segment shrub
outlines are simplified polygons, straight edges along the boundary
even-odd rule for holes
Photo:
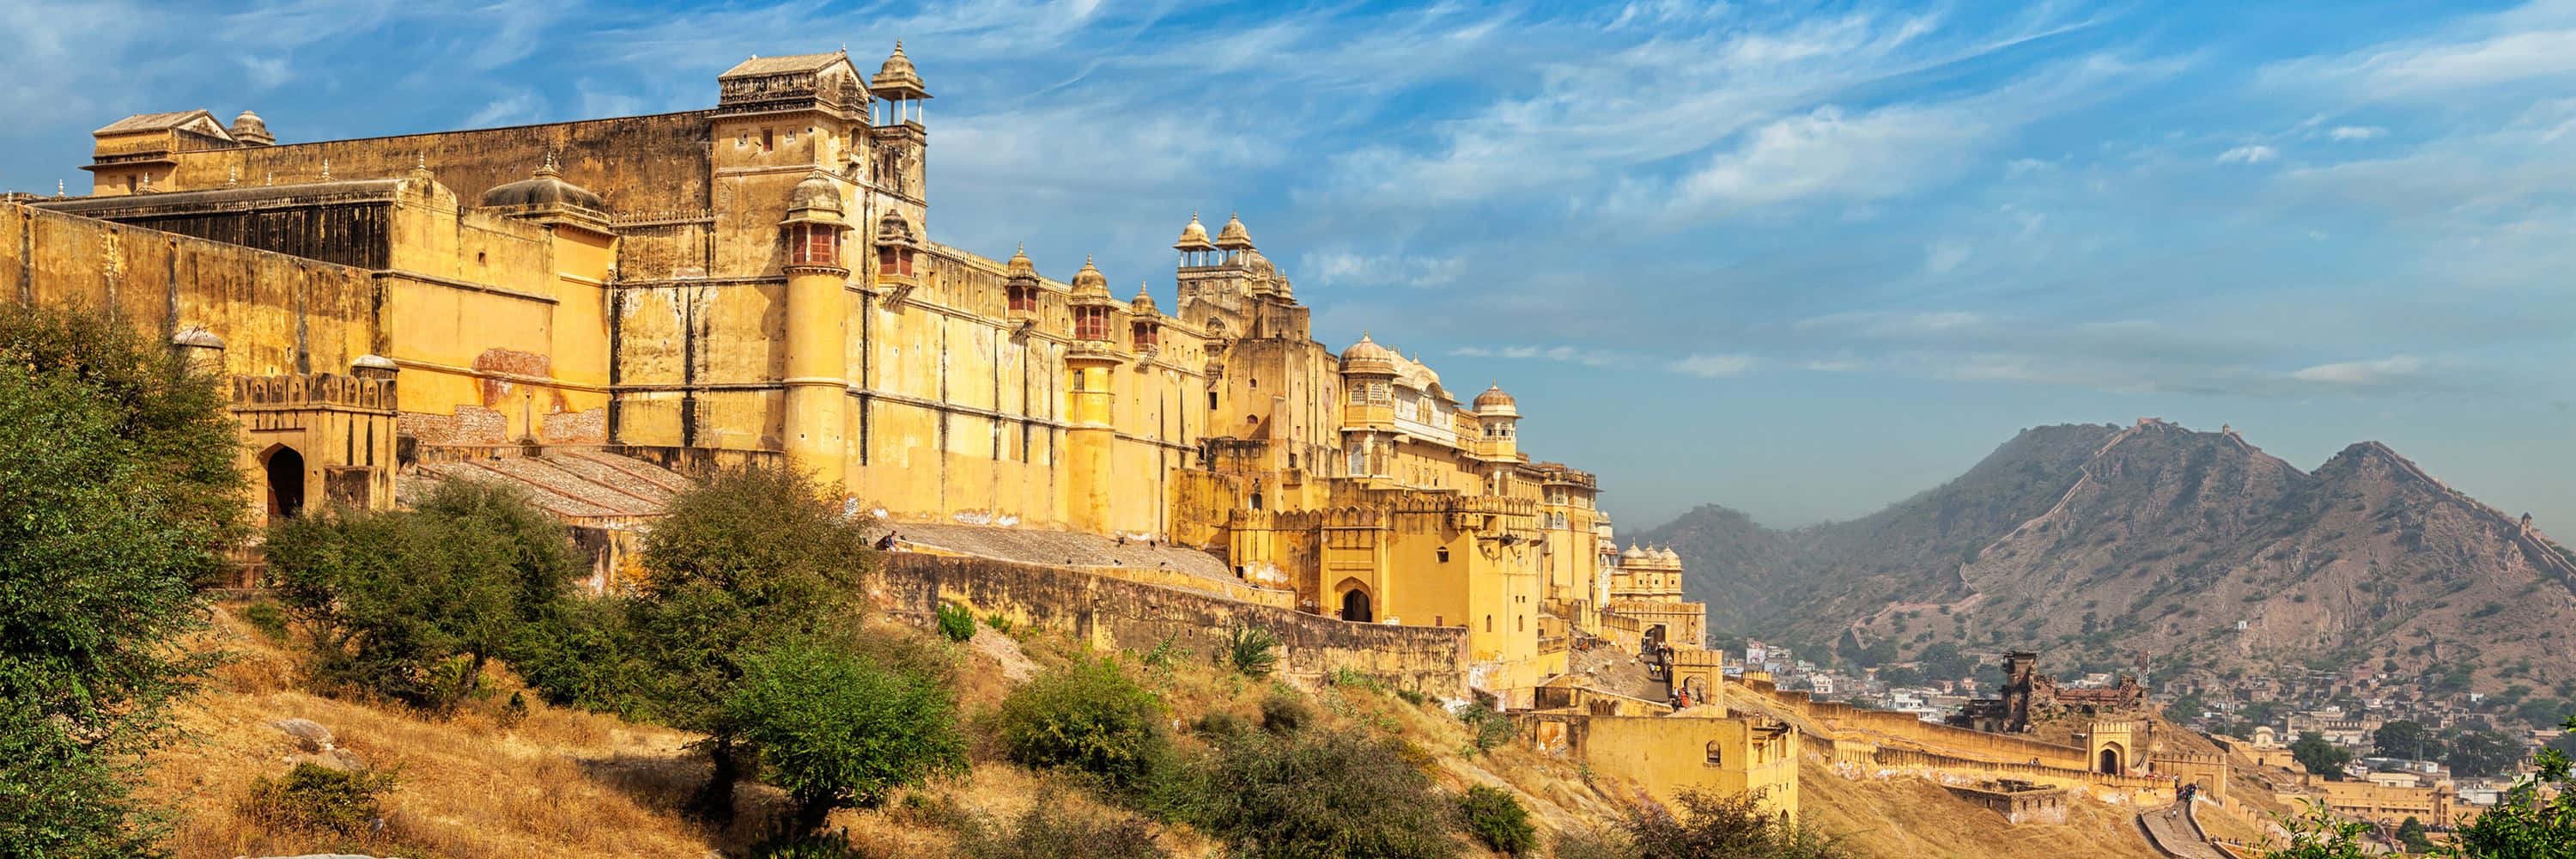
[[[1471,747],[1474,753],[1487,752],[1509,741],[1516,735],[1517,729],[1507,716],[1478,701],[1460,712],[1459,719],[1472,730]]]
[[[472,692],[488,659],[511,657],[533,628],[569,614],[571,581],[587,568],[561,523],[512,487],[450,479],[435,487],[414,511],[337,510],[273,523],[265,549],[284,604],[311,625],[317,675],[332,685],[377,694],[434,712],[448,712]]]
[[[790,642],[854,625],[865,578],[875,561],[865,525],[844,515],[841,504],[801,474],[781,465],[760,464],[719,470],[669,501],[666,515],[646,534],[639,557],[647,574],[629,619],[633,651],[640,658],[632,677],[643,714],[674,726],[709,734],[710,778],[694,805],[718,822],[731,815],[733,784],[742,767],[735,748],[736,725],[726,717],[725,704],[746,672],[746,662]]]
[[[1170,855],[1154,841],[1150,828],[1143,820],[1125,815],[1088,816],[1042,800],[1007,825],[979,824],[969,826],[958,844],[966,859],[1161,859]]]
[[[1074,662],[1041,675],[1006,699],[996,714],[997,733],[1009,759],[1030,767],[1071,769],[1098,777],[1117,790],[1136,788],[1169,747],[1161,724],[1162,702],[1107,659],[1078,657]]]
[[[1008,635],[1013,631],[1014,624],[1011,618],[1004,614],[997,612],[986,616],[984,623],[998,632]]]
[[[357,837],[372,830],[381,813],[379,795],[391,789],[396,779],[392,772],[346,772],[310,763],[300,763],[283,780],[261,777],[254,782],[245,801],[245,813],[266,827]]]
[[[1191,729],[1192,733],[1212,739],[1230,738],[1250,731],[1252,727],[1248,721],[1232,713],[1224,711],[1212,711],[1204,714],[1192,722]]]
[[[240,445],[214,378],[174,365],[165,340],[146,337],[116,318],[14,306],[0,317],[0,845],[20,856],[152,856],[159,823],[127,791],[144,751],[161,744],[168,702],[185,694],[212,659],[172,646],[175,639],[202,626],[203,601],[191,587],[223,570],[222,550],[243,534],[243,478],[234,468]]]
[[[1223,744],[1204,776],[1202,804],[1190,811],[1194,822],[1226,839],[1243,859],[1342,859],[1445,859],[1456,854],[1450,819],[1451,806],[1433,791],[1429,777],[1404,761],[1397,742],[1346,732],[1309,731],[1281,737],[1253,733]]]
[[[897,787],[923,784],[930,777],[966,771],[965,741],[956,728],[954,703],[945,690],[926,680],[881,668],[868,659],[810,642],[798,642],[755,657],[746,664],[746,674],[726,706],[726,719],[738,727],[737,739],[754,752],[769,782],[787,790],[797,807],[797,822],[807,831],[819,828],[829,810],[840,807],[873,806]]]
[[[956,642],[963,642],[972,638],[976,630],[976,622],[970,612],[962,606],[943,602],[937,609],[937,626],[940,632],[950,640]]]
[[[1247,676],[1260,677],[1267,676],[1275,667],[1280,658],[1277,649],[1281,641],[1276,634],[1264,629],[1253,627],[1236,627],[1231,631],[1228,641],[1228,661],[1233,669]]]
[[[1638,850],[1617,830],[1585,829],[1561,832],[1552,840],[1551,859],[1638,859]]]
[[[284,643],[288,636],[287,616],[276,602],[263,600],[244,605],[241,614],[243,620],[272,641]]]
[[[1762,811],[1754,793],[1727,795],[1687,788],[1678,795],[1679,813],[1650,805],[1633,808],[1622,825],[1628,840],[1637,848],[1639,859],[1847,859],[1851,852],[1823,835]]]
[[[1312,709],[1300,698],[1293,693],[1284,691],[1274,691],[1261,703],[1262,727],[1274,733],[1287,733],[1295,731],[1313,719]]]
[[[1525,810],[1510,793],[1482,784],[1472,786],[1460,799],[1461,818],[1467,831],[1496,851],[1516,856],[1527,852],[1536,846],[1536,831]]]
[[[755,859],[870,859],[870,855],[850,842],[845,832],[819,832],[782,830],[753,845],[748,854]]]

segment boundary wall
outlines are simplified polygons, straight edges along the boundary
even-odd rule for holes
[[[943,602],[960,604],[979,615],[1000,613],[1022,623],[1061,629],[1104,649],[1146,652],[1168,643],[1201,658],[1220,658],[1235,627],[1257,627],[1277,634],[1282,643],[1278,674],[1315,682],[1347,670],[1395,687],[1453,700],[1468,698],[1466,633],[1461,629],[1365,624],[1109,577],[1077,569],[1025,565],[985,558],[886,553],[869,593],[878,606],[892,612],[929,615]]]

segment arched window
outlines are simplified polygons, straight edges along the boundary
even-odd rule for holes
[[[1366,623],[1373,621],[1371,601],[1365,590],[1354,588],[1344,593],[1339,618],[1346,621]]]
[[[1249,495],[1249,501],[1250,509],[1255,510],[1263,510],[1263,497],[1261,493],[1256,492]]]
[[[1723,755],[1721,744],[1717,741],[1712,740],[1705,745],[1705,763],[1709,766],[1721,766]]]
[[[1436,557],[1438,562],[1445,563],[1450,562],[1450,550],[1444,546],[1436,549]]]
[[[1493,616],[1489,614],[1486,618],[1485,631],[1492,632],[1494,628],[1493,623]]]

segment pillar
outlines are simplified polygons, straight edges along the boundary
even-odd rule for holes
[[[847,397],[846,322],[849,312],[845,298],[847,271],[836,258],[786,266],[786,308],[785,449],[790,466],[834,490],[844,483],[846,467],[845,408]]]

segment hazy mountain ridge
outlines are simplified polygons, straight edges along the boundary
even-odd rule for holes
[[[1636,536],[1646,542],[1670,542],[1688,563],[1692,595],[1711,602],[1715,628],[1809,644],[1904,654],[1943,639],[1974,647],[2037,645],[2058,652],[2058,666],[2122,664],[2139,655],[2158,665],[2157,677],[2293,666],[2315,659],[2342,665],[2395,663],[2400,674],[2432,674],[2463,664],[2477,668],[2479,688],[2501,687],[2500,670],[2542,687],[2576,675],[2564,654],[2576,640],[2576,560],[2510,516],[2455,492],[2376,441],[2353,444],[2310,473],[2264,453],[2231,432],[2196,432],[2158,420],[2131,426],[2071,425],[2026,429],[1959,478],[1861,519],[1785,531],[1763,529],[1734,511],[1711,505]]]

